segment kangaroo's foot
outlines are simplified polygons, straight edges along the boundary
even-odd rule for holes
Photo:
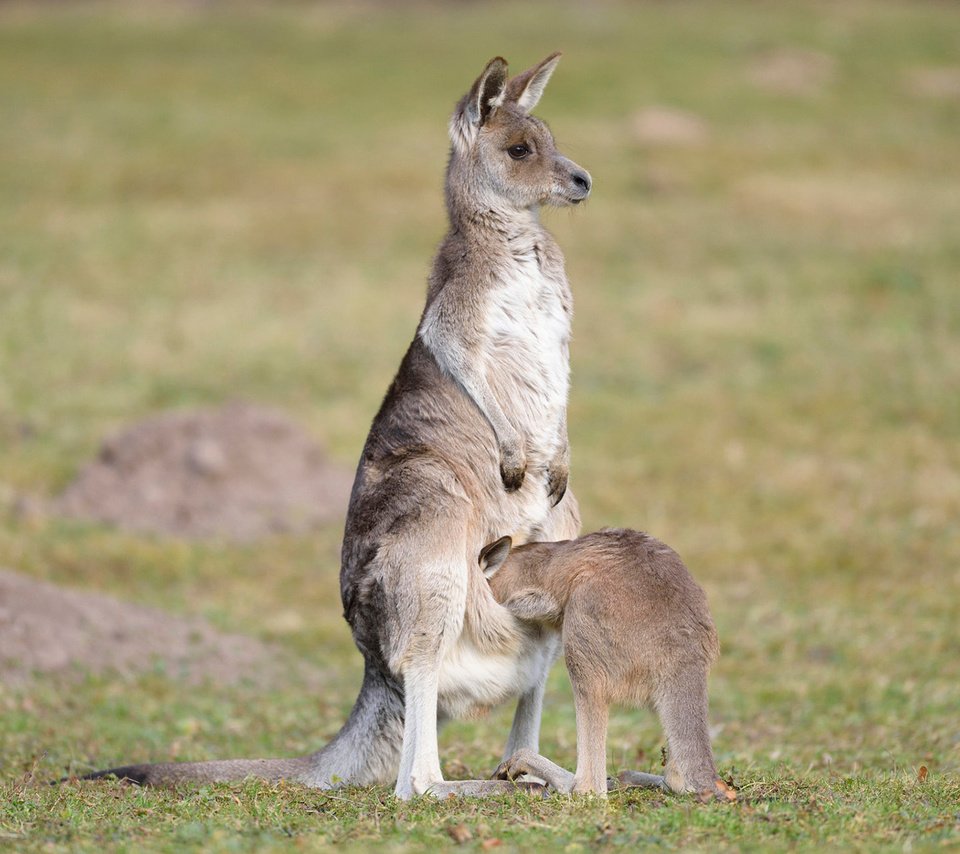
[[[545,795],[546,787],[542,784],[531,782],[516,782],[504,779],[486,780],[446,781],[435,783],[426,793],[440,799],[452,796],[477,797],[486,797],[491,795],[515,793],[519,790],[534,795]]]
[[[492,775],[499,780],[513,780],[522,775],[534,776],[543,780],[552,788],[561,794],[569,794],[573,790],[575,782],[574,774],[557,765],[534,751],[527,749],[521,749],[508,759],[504,760]]]

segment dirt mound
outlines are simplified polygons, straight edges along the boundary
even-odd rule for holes
[[[912,94],[927,98],[960,99],[960,67],[955,66],[916,68],[906,74],[907,91]]]
[[[74,482],[52,504],[50,511],[61,516],[107,523],[126,530],[192,538],[217,538],[247,542],[272,533],[306,531],[323,522],[343,518],[352,484],[352,474],[327,460],[320,446],[279,412],[247,404],[231,404],[221,408],[166,412],[132,425],[104,442],[98,457],[82,470]]]
[[[792,95],[809,95],[818,93],[832,81],[835,74],[836,62],[830,55],[817,51],[798,48],[782,48],[767,52],[755,58],[748,70],[749,79],[758,87],[774,92]]]
[[[195,683],[207,680],[222,684],[248,680],[260,685],[275,684],[292,675],[294,663],[269,646],[253,638],[221,633],[200,619],[182,618],[94,593],[68,590],[5,570],[0,570],[0,683],[6,686],[22,686],[38,672],[65,676],[113,671],[125,676],[140,672],[161,670],[171,678]],[[307,682],[318,681],[320,675],[303,665],[296,663],[296,678]]]
[[[709,129],[705,121],[694,113],[669,107],[654,105],[639,111],[632,117],[631,123],[634,136],[638,141],[646,144],[666,146],[693,146],[705,141],[709,135]]]

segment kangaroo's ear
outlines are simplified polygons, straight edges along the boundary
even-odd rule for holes
[[[470,147],[476,138],[478,130],[489,118],[505,97],[507,74],[507,62],[501,57],[496,57],[490,60],[467,94],[458,103],[450,122],[450,136],[454,145],[462,150]]]
[[[512,540],[510,536],[505,536],[485,546],[481,551],[479,557],[479,564],[486,578],[491,578],[502,565],[505,561],[510,552],[512,544]]]
[[[529,112],[537,105],[550,78],[559,63],[561,56],[561,52],[555,52],[535,66],[511,79],[507,86],[506,97],[510,102],[515,102],[522,111]]]

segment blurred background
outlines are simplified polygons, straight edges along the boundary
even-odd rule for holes
[[[492,55],[504,55],[517,73],[559,48],[565,55],[537,111],[551,125],[561,150],[591,171],[596,185],[588,206],[543,215],[564,250],[575,299],[570,426],[573,479],[587,530],[616,524],[646,529],[676,547],[709,593],[725,651],[712,682],[718,758],[741,779],[893,773],[922,764],[955,775],[960,764],[960,535],[960,9],[954,3],[852,0],[790,4],[685,0],[647,3],[3,3],[0,18],[0,565],[32,579],[98,591],[271,642],[325,670],[322,692],[287,683],[270,696],[236,683],[186,694],[169,673],[86,677],[70,685],[76,717],[65,710],[59,673],[0,691],[9,713],[3,748],[17,774],[43,750],[56,768],[129,758],[193,758],[314,749],[337,728],[355,695],[361,664],[340,614],[337,580],[342,514],[248,538],[140,533],[59,513],[56,503],[113,434],[158,413],[245,402],[281,413],[348,474],[419,317],[431,256],[446,227],[442,188],[449,111]],[[445,730],[442,750],[449,774],[484,773],[500,751],[510,710]],[[612,722],[609,757],[619,767],[659,761],[659,732],[651,716],[626,712]],[[566,676],[558,667],[548,699],[544,751],[570,766],[575,739]]]

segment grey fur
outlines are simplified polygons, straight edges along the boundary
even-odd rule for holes
[[[527,748],[503,762],[495,776],[512,779],[525,773],[539,777],[559,791],[606,794],[606,738],[608,707],[616,702],[651,706],[657,711],[667,737],[668,757],[664,776],[629,771],[621,775],[620,784],[661,787],[675,792],[705,793],[729,801],[733,791],[717,777],[707,723],[707,675],[720,649],[705,595],[674,550],[646,534],[628,530],[607,530],[565,542],[528,544],[508,552],[509,539],[499,540],[482,550],[479,561],[497,599],[517,616],[562,636],[563,650],[575,697],[577,728],[577,769],[574,775]]]
[[[450,227],[434,261],[424,311],[415,337],[371,427],[356,474],[342,546],[341,589],[344,613],[365,661],[365,680],[350,719],[330,744],[310,756],[291,759],[130,766],[106,772],[149,783],[258,777],[296,780],[316,787],[396,781],[396,795],[502,792],[503,781],[443,782],[437,748],[437,721],[520,697],[507,751],[537,748],[544,680],[557,645],[526,643],[532,630],[495,601],[476,563],[477,552],[498,532],[509,531],[517,541],[567,538],[579,532],[579,513],[574,495],[566,488],[569,455],[566,426],[568,347],[572,300],[559,248],[537,219],[539,206],[577,204],[590,194],[590,175],[557,152],[547,126],[530,114],[558,60],[556,53],[513,81],[507,81],[505,61],[493,58],[456,108],[450,123],[452,149],[447,171],[446,196]]]

